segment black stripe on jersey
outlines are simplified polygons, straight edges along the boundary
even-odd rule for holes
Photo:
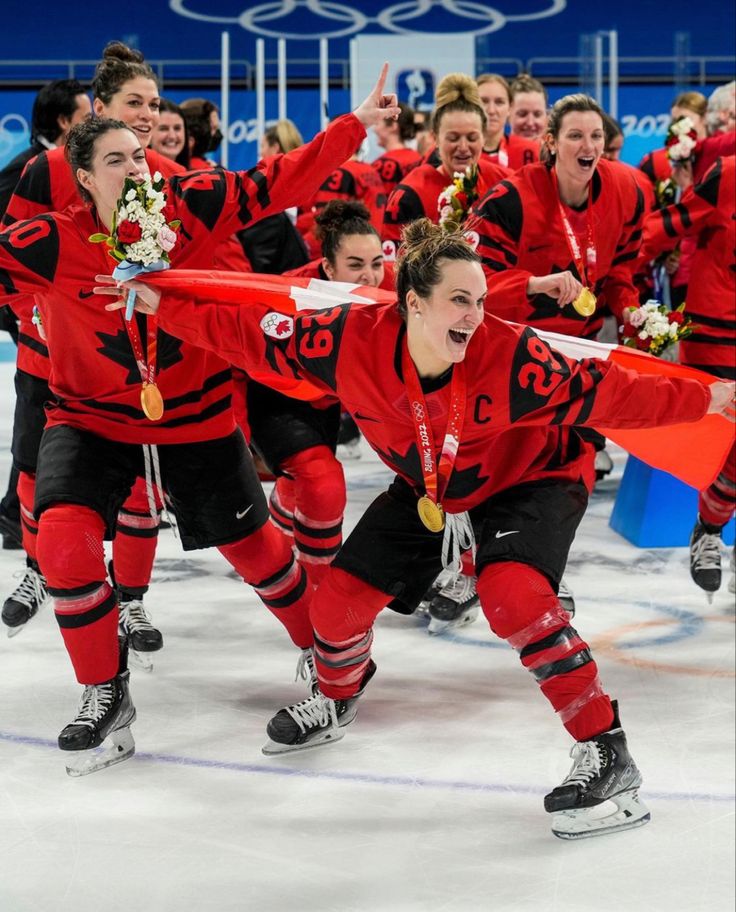
[[[599,369],[592,362],[588,362],[588,372],[593,382],[593,386],[583,395],[583,404],[577,417],[576,422],[581,423],[587,420],[592,410],[597,392],[597,385],[602,381],[602,375]]]
[[[694,323],[726,330],[731,329],[736,330],[736,320],[718,318],[688,310],[688,313]]]
[[[680,216],[684,228],[689,229],[692,225],[692,220],[689,212],[686,206],[679,202],[674,205],[674,208]]]
[[[111,592],[107,598],[100,604],[86,611],[76,614],[72,614],[56,613],[56,619],[59,627],[63,629],[73,629],[91,625],[107,615],[116,607],[117,601],[115,593]]]
[[[255,169],[249,174],[257,188],[256,197],[261,209],[265,209],[271,202],[268,182],[266,176],[259,169]]]
[[[507,265],[499,264],[498,268],[493,261],[487,262],[484,255],[484,264],[493,269],[499,268],[504,269],[515,266],[518,262],[518,258],[512,250],[493,238],[482,236],[481,245],[484,251],[488,249],[499,251],[505,259]]]
[[[702,364],[694,363],[688,360],[687,366],[700,370],[704,372],[721,378],[727,380],[736,380],[736,368],[733,364],[727,365]]]
[[[52,196],[49,163],[46,152],[42,152],[27,165],[13,193],[21,198],[43,206],[50,210],[54,208]]]
[[[732,346],[734,345],[734,339],[733,335],[725,336],[715,336],[699,333],[696,331],[687,337],[685,341],[689,344],[693,343]]]
[[[18,335],[18,345],[22,344],[37,353],[47,358],[49,357],[49,351],[46,345],[37,338],[21,332]]]
[[[13,283],[9,272],[4,269],[0,269],[0,286],[5,294],[9,295],[18,293],[17,289]]]
[[[648,153],[642,160],[640,163],[639,168],[649,179],[653,184],[656,183],[656,177],[654,169],[654,161],[652,153]]]
[[[721,181],[722,167],[722,159],[718,158],[713,166],[708,172],[706,178],[701,183],[694,186],[694,192],[713,207],[717,206]]]
[[[222,413],[231,407],[231,396],[228,395],[194,414],[157,423],[157,427],[174,428],[189,424],[202,423]],[[142,410],[122,403],[105,403],[92,399],[80,400],[80,405],[102,412],[123,415],[136,420],[140,420],[144,417]],[[58,407],[64,411],[79,415],[81,411],[63,400],[57,403]]]
[[[663,227],[667,235],[672,238],[677,238],[678,234],[673,222],[671,214],[666,207],[665,209],[661,210],[661,216],[663,223]]]
[[[211,375],[206,379],[199,390],[191,391],[176,397],[167,398],[164,406],[168,409],[174,409],[183,405],[195,403],[201,400],[202,396],[206,393],[229,381],[232,375],[229,368]]]
[[[551,425],[560,425],[569,412],[572,403],[568,401],[561,404],[556,408],[554,416],[550,422]],[[570,394],[570,399],[576,399],[582,392],[582,376],[579,371],[571,379],[569,388]]]
[[[622,263],[637,259],[639,254],[638,250],[635,249],[629,252],[615,257],[612,262],[611,266],[616,266]]]

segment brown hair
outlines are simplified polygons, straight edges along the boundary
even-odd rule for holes
[[[672,103],[671,107],[679,107],[690,111],[702,117],[705,117],[708,104],[707,98],[702,93],[695,91],[687,91],[679,94]]]
[[[539,93],[543,95],[546,106],[549,100],[547,91],[544,85],[538,80],[526,73],[522,73],[513,80],[510,85],[510,97],[512,102],[515,96],[520,93]]]
[[[476,77],[476,82],[479,88],[484,84],[493,83],[497,83],[503,87],[507,95],[509,102],[511,101],[511,89],[509,83],[502,75],[494,73],[483,73]]]
[[[107,105],[127,81],[140,77],[150,79],[158,85],[157,77],[150,65],[146,63],[141,52],[132,49],[118,41],[112,41],[105,47],[101,61],[96,66],[92,84],[93,95]]]
[[[416,128],[414,120],[415,112],[409,105],[399,100],[398,105],[400,109],[400,113],[396,121],[390,119],[386,119],[386,123],[389,127],[394,123],[397,123],[399,138],[402,143],[407,141],[413,139],[416,133]]]
[[[126,130],[137,136],[131,127],[121,121],[108,118],[94,118],[75,125],[70,131],[65,148],[65,156],[72,170],[80,195],[85,202],[91,202],[91,197],[87,190],[80,184],[77,178],[77,170],[82,169],[90,172],[96,143],[100,137],[113,130]]]
[[[322,255],[334,266],[336,254],[343,238],[352,235],[375,235],[380,240],[378,233],[370,222],[370,214],[365,205],[357,201],[343,200],[331,200],[316,217],[317,228],[315,234],[317,239],[321,244]]]
[[[605,131],[605,115],[601,107],[595,99],[583,93],[575,93],[563,97],[556,102],[551,109],[546,132],[557,141],[563,119],[569,112],[585,112],[592,111],[600,116]],[[545,140],[544,153],[545,160],[549,162],[554,161],[555,154],[550,150]]]
[[[426,218],[420,218],[406,225],[402,232],[402,242],[397,259],[395,272],[398,303],[397,308],[400,315],[406,319],[407,313],[406,298],[409,290],[414,290],[420,297],[428,298],[433,288],[443,280],[440,265],[441,260],[458,260],[481,263],[480,258],[459,230],[448,231]]]
[[[466,74],[460,73],[451,73],[444,77],[437,86],[435,97],[435,108],[432,118],[432,130],[437,137],[439,133],[440,123],[444,114],[457,111],[467,113],[477,113],[481,120],[482,130],[485,131],[487,121],[485,111],[480,100],[477,84],[473,78]]]

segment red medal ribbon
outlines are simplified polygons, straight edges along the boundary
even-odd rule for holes
[[[465,415],[466,395],[465,363],[462,361],[454,365],[451,383],[448,421],[439,461],[435,459],[436,449],[429,413],[416,369],[409,353],[406,338],[402,346],[402,372],[409,399],[409,405],[414,423],[421,470],[423,475],[426,495],[435,504],[441,504],[441,499],[444,495],[457,457]]]
[[[595,265],[597,258],[597,251],[593,229],[592,196],[592,178],[589,184],[587,214],[587,236],[585,257],[583,257],[578,240],[560,198],[557,178],[553,167],[551,172],[557,203],[569,250],[580,277],[581,283],[593,291],[596,279],[595,272]]]
[[[141,377],[143,385],[155,385],[157,350],[157,339],[158,321],[155,315],[147,315],[147,346],[146,359],[144,357],[136,318],[129,320],[122,320],[127,332]]]

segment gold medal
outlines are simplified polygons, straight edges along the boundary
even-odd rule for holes
[[[418,500],[417,507],[418,513],[421,520],[425,527],[432,532],[438,533],[443,530],[445,523],[444,511],[441,504],[433,502],[430,498],[425,495]]]
[[[592,316],[595,312],[596,308],[597,298],[590,288],[584,287],[573,303],[573,307],[581,316],[588,317]]]
[[[144,413],[149,420],[154,421],[160,420],[164,412],[164,404],[162,395],[155,383],[150,383],[144,382],[141,391],[141,405]]]

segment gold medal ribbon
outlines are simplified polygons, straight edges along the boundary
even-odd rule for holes
[[[426,493],[418,500],[417,509],[422,522],[431,532],[441,532],[445,524],[444,511],[441,502],[445,492],[457,457],[465,415],[466,399],[465,361],[454,364],[451,383],[448,419],[440,457],[437,462],[434,437],[429,412],[416,369],[409,353],[406,337],[402,343],[402,371],[415,431],[420,465]]]
[[[136,316],[132,319],[128,320],[123,319],[123,324],[127,332],[138,368],[141,376],[142,384],[140,396],[142,410],[148,419],[152,421],[160,420],[164,412],[164,403],[162,395],[155,382],[156,373],[158,318],[152,315],[145,316],[147,343],[146,357],[144,357]]]
[[[597,258],[597,251],[593,228],[592,193],[592,178],[589,183],[588,190],[588,203],[586,212],[587,236],[585,256],[581,250],[578,239],[568,217],[559,195],[559,187],[554,167],[551,172],[558,207],[569,250],[584,288],[573,303],[573,307],[581,316],[590,317],[595,313],[597,299],[593,290],[596,281],[594,264]]]

